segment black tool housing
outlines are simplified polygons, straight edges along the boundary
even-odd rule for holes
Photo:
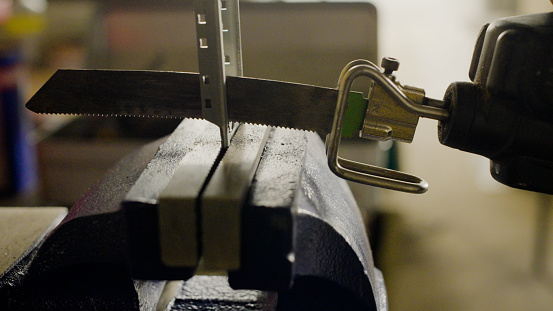
[[[483,27],[477,41],[469,73],[472,82],[455,82],[450,85],[444,98],[445,104],[451,115],[449,120],[440,122],[438,130],[440,143],[465,151],[482,155],[491,159],[491,174],[498,181],[512,187],[553,194],[553,183],[551,179],[553,172],[553,13],[544,13],[500,19]]]

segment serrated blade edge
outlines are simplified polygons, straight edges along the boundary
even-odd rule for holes
[[[38,113],[90,115],[161,117],[183,118],[202,118],[199,75],[195,73],[156,71],[90,70],[58,70],[26,104],[27,108]],[[227,103],[229,119],[233,121],[307,130],[324,134],[330,132],[334,115],[338,91],[333,89],[293,83],[242,77],[227,77]]]

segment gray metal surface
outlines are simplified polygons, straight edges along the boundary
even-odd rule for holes
[[[240,22],[240,4],[238,0],[227,0],[223,2],[225,6],[221,13],[224,27],[223,32],[223,47],[225,59],[225,71],[227,76],[243,76],[242,50]]]
[[[227,277],[223,276],[195,276],[183,284],[172,301],[170,302],[165,310],[169,311],[200,310],[205,310],[222,311],[226,310],[233,311],[268,311],[276,309],[277,298],[275,293],[269,293],[256,290],[234,290],[229,286]]]
[[[27,108],[38,113],[120,116],[139,116],[185,118],[202,118],[202,108],[200,92],[200,79],[198,74],[192,73],[149,71],[72,70],[58,70],[26,104]],[[335,89],[284,82],[238,77],[227,77],[226,85],[228,114],[230,121],[269,125],[307,130],[322,133],[329,133],[332,126],[338,93]]]
[[[305,132],[278,128],[273,130],[268,140],[250,189],[248,199],[243,208],[241,219],[241,264],[238,270],[229,272],[229,282],[233,288],[253,288],[265,290],[285,290],[289,288],[291,279],[292,264],[290,255],[293,251],[293,212],[294,201],[300,184],[301,172],[304,160],[307,141],[305,137]]]
[[[184,120],[180,125],[159,149],[132,187],[125,196],[122,206],[125,212],[126,224],[129,240],[130,255],[133,259],[130,264],[132,272],[134,277],[145,279],[186,279],[193,274],[195,266],[168,265],[162,261],[162,253],[160,231],[172,228],[160,228],[160,220],[170,217],[171,213],[160,212],[158,203],[161,193],[172,183],[176,173],[179,169],[183,170],[181,163],[182,159],[187,157],[196,158],[202,158],[201,163],[197,163],[197,175],[190,182],[189,194],[194,197],[198,195],[192,193],[202,186],[207,176],[206,168],[202,171],[202,164],[210,168],[214,163],[220,148],[220,135],[216,126],[204,120]],[[195,232],[193,237],[189,237],[195,241]],[[181,189],[185,194],[187,189]],[[178,230],[188,230],[186,227]],[[166,196],[170,199],[170,195]]]
[[[200,83],[202,106],[202,114],[205,119],[216,124],[220,127],[221,139],[223,148],[228,147],[230,140],[228,122],[225,64],[226,60],[223,40],[222,2],[219,0],[194,0],[194,7],[196,26],[197,47],[200,78]]]
[[[300,182],[300,176],[307,146],[307,140],[305,136],[305,132],[293,130],[276,128],[272,133],[265,147],[265,150],[254,179],[248,205],[269,208],[291,207],[294,202],[294,197]]]
[[[168,185],[178,167],[180,162],[185,155],[193,150],[196,144],[205,143],[206,139],[205,135],[213,131],[215,127],[211,124],[202,120],[184,120],[168,139],[160,147],[152,161],[148,163],[146,169],[142,171],[138,179],[128,192],[124,198],[128,201],[151,203],[156,203],[159,195],[164,188]],[[217,139],[217,135],[209,138],[212,139]]]
[[[382,310],[381,306],[386,305],[384,289],[376,278],[374,266],[367,236],[358,207],[345,181],[334,176],[325,163],[324,143],[316,135],[308,133],[307,152],[303,166],[301,186],[295,200],[296,211],[294,229],[294,254],[293,281],[290,290],[279,295],[279,306],[281,300],[283,309],[300,310]]]
[[[240,256],[241,263],[257,263],[248,271],[234,271],[243,274],[239,288],[249,288],[279,290],[279,303],[282,310],[383,310],[378,307],[385,304],[383,289],[373,266],[368,242],[358,209],[344,181],[335,177],[325,164],[324,145],[316,134],[308,134],[307,142],[303,132],[277,129],[270,138],[247,202],[241,212],[243,221],[240,229],[242,252],[248,250],[249,256]],[[39,279],[29,287],[14,289],[22,280],[11,283],[9,292],[0,287],[0,302],[6,297],[24,306],[50,306],[52,311],[76,306],[84,310],[95,308],[101,310],[137,309],[139,305],[153,306],[152,301],[142,302],[140,297],[159,297],[160,283],[132,282],[130,272],[143,278],[157,279],[174,278],[189,279],[192,275],[193,269],[168,268],[160,264],[156,199],[163,188],[157,184],[169,184],[171,176],[165,172],[176,172],[179,162],[192,147],[178,144],[181,140],[193,145],[199,141],[188,137],[198,129],[182,127],[163,143],[160,141],[127,158],[111,171],[105,180],[87,194],[79,204],[72,209],[69,217],[53,232],[28,269],[14,271],[15,277]],[[266,294],[253,295],[236,292],[214,291],[220,285],[207,282],[199,288],[201,295],[223,297],[219,300],[200,300],[190,291],[180,298],[177,310],[197,309],[201,306],[220,308],[234,306],[254,309],[260,301],[265,309]],[[244,134],[242,143],[250,146],[250,136]],[[236,283],[237,274],[231,273],[229,277],[231,284]],[[283,277],[279,284],[271,283],[273,276]],[[44,297],[35,293],[41,293],[53,299],[44,305]],[[262,260],[272,255],[280,260]],[[27,296],[31,291],[36,299],[29,300]],[[137,185],[146,189],[130,190]],[[278,185],[274,190],[270,184]],[[274,307],[273,299],[269,306]]]

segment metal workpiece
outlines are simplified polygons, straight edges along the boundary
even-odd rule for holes
[[[199,231],[198,198],[216,161],[221,149],[219,130],[214,124],[197,121],[202,126],[195,127],[200,135],[188,147],[193,148],[184,155],[169,182],[159,196],[158,201],[159,233],[162,260],[167,266],[196,268],[199,260]]]
[[[225,54],[223,43],[223,25],[221,13],[222,8],[222,4],[220,0],[194,0],[194,8],[196,23],[196,29],[200,84],[203,118],[219,126],[221,135],[221,141],[224,148],[228,147],[230,141],[226,100],[227,96],[226,91]]]
[[[266,142],[270,132],[270,127],[244,124],[239,127],[224,155],[218,163],[200,199],[201,227],[201,245],[202,257],[201,268],[212,271],[222,271],[235,270],[240,267],[241,233],[241,219],[242,207],[244,203]]]
[[[243,76],[242,50],[240,24],[240,15],[239,0],[223,0],[221,13],[223,28],[223,45],[225,69],[226,76]]]
[[[226,79],[227,75],[242,76],[242,56],[240,26],[239,0],[195,0],[194,5],[196,24],[197,46],[200,77],[200,83],[203,117],[220,127],[221,140],[223,148],[228,147],[236,125],[228,122]]]

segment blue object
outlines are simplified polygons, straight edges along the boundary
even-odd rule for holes
[[[0,130],[1,140],[0,150],[4,155],[5,161],[0,169],[5,174],[0,174],[0,178],[5,179],[0,181],[0,193],[3,195],[20,193],[34,188],[37,183],[37,168],[35,150],[32,142],[30,141],[29,136],[31,129],[30,123],[27,117],[22,100],[20,83],[17,74],[21,59],[19,52],[11,52],[0,55]]]

